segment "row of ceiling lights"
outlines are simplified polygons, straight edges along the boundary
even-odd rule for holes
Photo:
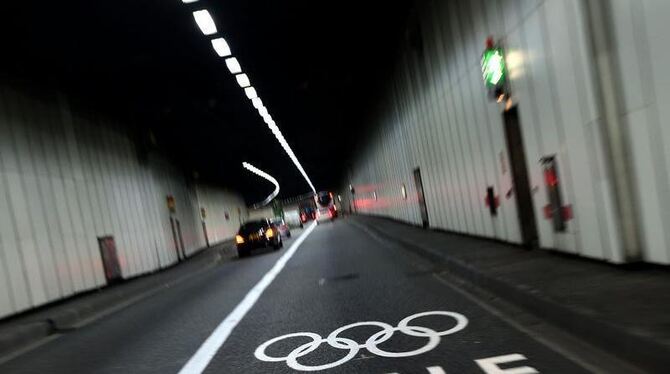
[[[227,42],[223,37],[217,37],[211,40],[211,42],[213,48],[218,56],[226,58],[225,63],[230,73],[234,75],[239,86],[243,89],[246,96],[251,100],[252,104],[269,128],[302,175],[314,193],[317,193],[315,188],[296,156],[258,95],[255,89],[251,84],[249,77],[244,73],[238,60],[232,54],[231,48]],[[193,12],[193,16],[196,23],[204,35],[209,36],[216,35],[218,32],[216,25],[208,10],[202,9]],[[180,0],[186,4],[198,2],[200,0]]]

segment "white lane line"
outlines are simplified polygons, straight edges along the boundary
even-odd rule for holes
[[[299,247],[315,227],[315,223],[312,223],[305,231],[291,246],[287,251],[251,290],[246,295],[244,298],[235,308],[216,328],[179,372],[179,374],[199,374],[203,372],[237,325],[254,305],[266,288],[270,285]]]

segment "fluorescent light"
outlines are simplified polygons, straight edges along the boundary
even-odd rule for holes
[[[257,175],[267,180],[272,183],[275,187],[274,191],[264,200],[259,203],[253,205],[256,207],[260,207],[264,206],[268,204],[279,194],[280,188],[278,181],[273,177],[267,173],[246,162],[243,162],[243,167],[248,170]]]
[[[225,60],[226,65],[228,68],[231,74],[237,74],[242,72],[241,66],[240,65],[238,61],[235,57],[232,57]]]
[[[235,76],[238,84],[239,84],[240,87],[244,88],[250,86],[250,81],[247,75],[243,73],[244,74],[239,74]]]
[[[207,10],[200,10],[192,13],[197,24],[204,35],[211,35],[217,33],[217,29],[213,19],[210,14]]]
[[[257,94],[255,88],[252,86],[251,86],[244,89],[246,95],[249,99],[253,99],[257,97]]]
[[[313,192],[316,193],[316,190],[314,186],[291,148],[281,132],[273,121],[266,119],[268,126],[273,133],[284,150],[290,158],[305,180],[309,185]],[[267,117],[269,118],[269,113]]]
[[[182,3],[186,3],[185,4],[197,2],[199,0],[182,0]]]
[[[228,44],[225,40],[224,38],[216,38],[211,41],[213,47],[217,54],[221,57],[226,57],[230,55],[231,55],[231,50]]]
[[[266,107],[262,106],[263,107],[258,108],[258,111],[261,116],[265,118],[265,116],[267,116],[269,114]]]
[[[263,106],[262,100],[258,97],[252,99],[252,103],[254,107],[254,108],[258,109],[259,107]]]

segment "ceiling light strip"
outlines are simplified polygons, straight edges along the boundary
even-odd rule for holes
[[[210,14],[207,10],[199,10],[193,12],[193,16],[197,24],[201,31],[205,35],[212,35],[217,33],[216,25],[213,20]]]
[[[267,180],[272,183],[275,187],[274,191],[269,195],[262,201],[258,203],[254,204],[254,208],[259,208],[267,205],[279,194],[280,188],[278,181],[273,177],[267,173],[246,162],[243,162],[243,167],[253,173]]]
[[[257,109],[267,125],[301,174],[307,182],[314,193],[317,191],[286,140],[269,113],[267,109],[263,104],[247,75],[243,73],[239,62],[232,54],[229,44],[221,36],[211,40],[212,45],[217,54],[221,57],[227,57],[224,62],[231,74],[235,75],[238,84],[244,91],[246,95],[252,102],[253,106]],[[206,9],[193,11],[193,16],[198,26],[204,35],[213,35],[218,33],[215,23],[210,14]],[[182,3],[193,3],[199,0],[182,0]],[[254,167],[246,163],[243,164]],[[278,183],[277,185],[277,194],[278,192]]]

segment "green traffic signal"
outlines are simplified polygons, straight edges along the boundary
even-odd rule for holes
[[[502,48],[490,48],[484,51],[482,58],[482,68],[483,78],[486,85],[491,88],[500,86],[504,83],[506,76],[505,60]]]

